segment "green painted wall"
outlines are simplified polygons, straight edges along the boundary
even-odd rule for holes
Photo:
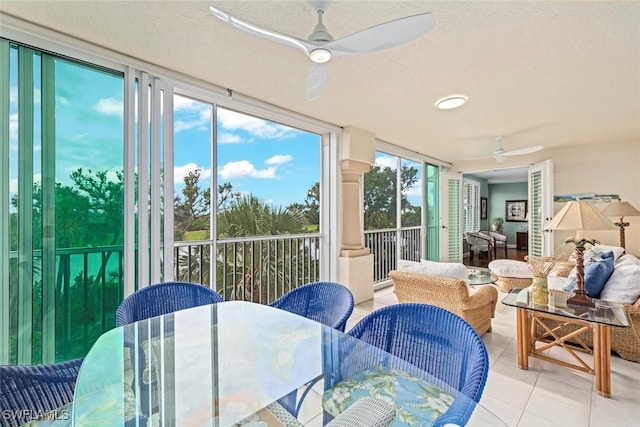
[[[520,182],[518,183],[488,184],[488,213],[489,225],[492,218],[501,217],[506,220],[505,211],[505,202],[508,200],[528,200],[528,186],[527,182]],[[515,245],[516,241],[516,231],[526,231],[527,227],[527,222],[504,222],[504,233],[507,234],[509,247]]]

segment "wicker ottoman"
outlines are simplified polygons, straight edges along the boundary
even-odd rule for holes
[[[488,264],[488,268],[499,278],[496,282],[502,292],[509,292],[515,288],[525,288],[531,285],[533,276],[526,262],[514,260],[500,259],[492,261]]]

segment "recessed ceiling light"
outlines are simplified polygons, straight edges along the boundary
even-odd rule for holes
[[[436,102],[437,108],[444,110],[453,109],[461,106],[465,104],[467,100],[467,97],[463,95],[451,95],[441,99]]]

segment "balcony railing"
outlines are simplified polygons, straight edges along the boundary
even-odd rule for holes
[[[84,355],[99,336],[114,326],[114,313],[123,297],[123,246],[104,246],[56,250],[55,303],[47,302],[47,285],[40,276],[42,258],[40,251],[33,251],[33,289],[26,295],[17,288],[18,255],[13,252],[10,263],[12,282],[10,286],[10,307],[11,363],[17,363],[17,354],[29,345],[33,364],[41,361],[44,348],[54,348],[57,361]],[[302,284],[320,280],[320,257],[322,240],[320,233],[295,235],[267,236],[232,239],[176,242],[174,246],[175,279],[205,284],[213,288],[227,300],[244,300],[267,304]],[[387,280],[388,272],[396,267],[397,259],[419,260],[421,252],[420,227],[369,231],[365,232],[365,243],[374,256],[374,283]],[[34,313],[30,328],[18,327],[18,305],[24,311]],[[44,326],[43,312],[55,319],[55,341]],[[215,244],[216,283],[211,286],[212,249]]]
[[[415,261],[419,261],[422,253],[422,244],[420,236],[420,226],[397,229],[386,229],[369,231],[365,231],[365,246],[369,248],[374,256],[374,284],[388,280],[388,272],[397,268],[397,260],[401,259]]]
[[[266,236],[218,240],[215,244],[212,240],[180,242],[174,244],[175,279],[211,285],[211,254],[213,245],[216,245],[215,267],[216,271],[216,282],[213,288],[226,300],[246,300],[265,304],[271,302],[293,289],[305,283],[320,280],[320,256],[321,234],[302,234],[298,235]]]

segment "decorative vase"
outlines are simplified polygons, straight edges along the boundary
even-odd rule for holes
[[[548,304],[548,290],[547,277],[535,277],[534,275],[532,283],[532,298],[534,304]]]

